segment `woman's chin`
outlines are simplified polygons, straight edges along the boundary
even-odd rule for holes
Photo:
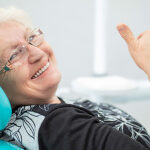
[[[52,77],[48,79],[48,81],[44,84],[46,85],[48,85],[46,86],[50,88],[57,87],[59,83],[61,80],[61,74],[57,74],[53,76],[50,76]]]
[[[46,79],[46,77],[42,79],[38,82],[36,84],[42,88],[40,89],[46,90],[44,91],[51,90],[57,88],[58,85],[61,80],[61,73],[60,72],[56,72],[52,74],[50,74]]]

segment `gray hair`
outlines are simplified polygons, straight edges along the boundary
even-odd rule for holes
[[[4,8],[0,8],[0,24],[3,23],[7,22],[8,21],[14,21],[19,23],[23,25],[28,28],[33,28],[33,26],[32,26],[30,18],[26,12],[20,9],[18,9],[14,7],[10,6],[12,7]],[[1,76],[0,74],[0,85],[1,87],[4,79],[4,76]],[[1,61],[0,59],[0,66],[2,62]]]
[[[27,13],[24,11],[20,9],[18,9],[14,7],[10,6],[12,7],[4,8],[0,8],[0,23],[6,22],[9,21],[15,21],[22,24],[27,27],[32,28],[31,20],[30,19]]]

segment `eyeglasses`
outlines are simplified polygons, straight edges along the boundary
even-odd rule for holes
[[[13,69],[13,64],[19,61],[25,54],[27,50],[27,44],[26,45],[22,45],[18,46],[17,47],[16,49],[12,50],[12,52],[8,60],[5,64],[4,66],[3,64],[1,71],[0,69],[0,74],[3,73],[4,73]],[[30,44],[36,47],[40,45],[44,40],[43,32],[38,28],[34,29],[27,37],[26,40],[28,44]]]

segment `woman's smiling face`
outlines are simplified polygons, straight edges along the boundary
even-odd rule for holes
[[[11,21],[0,24],[0,51],[1,65],[6,63],[7,61],[10,57],[12,52],[16,47],[20,46],[25,45],[26,49],[22,57],[19,58],[12,66],[13,69],[1,75],[1,79],[4,76],[3,82],[1,84],[2,87],[6,93],[8,97],[11,102],[12,106],[20,105],[48,103],[54,99],[56,90],[59,82],[60,82],[61,78],[61,74],[58,69],[53,51],[49,44],[45,41],[43,40],[38,46],[34,46],[30,44],[27,43],[26,39],[29,34],[31,31],[24,26],[18,23],[13,21]]]

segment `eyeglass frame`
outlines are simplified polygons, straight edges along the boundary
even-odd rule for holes
[[[44,40],[44,35],[41,29],[40,28],[37,28],[33,29],[29,35],[28,35],[26,39],[27,43],[28,44],[32,45],[36,47],[40,45]],[[0,74],[5,73],[8,71],[12,70],[13,69],[12,64],[10,61],[10,60],[11,56],[8,61],[7,60],[5,64],[0,71]],[[33,38],[37,35],[32,34],[35,33],[33,32],[37,30],[40,34],[38,35],[42,35],[42,39],[40,43],[36,44],[33,44],[32,42]]]

